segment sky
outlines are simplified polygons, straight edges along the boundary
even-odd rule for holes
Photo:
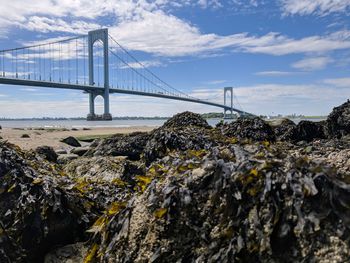
[[[336,106],[346,101],[350,96],[350,0],[181,0],[177,1],[163,0],[148,1],[141,0],[12,0],[2,2],[0,12],[0,50],[25,46],[32,43],[79,35],[95,29],[108,28],[110,34],[159,77],[176,88],[198,98],[223,103],[223,87],[233,86],[235,97],[234,106],[252,113],[270,115],[285,114],[326,115]],[[72,117],[85,116],[88,112],[88,95],[79,91],[0,85],[0,117]],[[221,109],[204,105],[145,97],[113,94],[110,99],[112,116],[168,116],[186,110],[200,113],[221,111]],[[102,113],[103,100],[96,98],[97,113]]]

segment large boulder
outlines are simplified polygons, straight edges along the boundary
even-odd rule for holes
[[[72,136],[68,136],[70,137],[67,137],[61,140],[61,142],[62,142],[74,147],[81,147],[81,145],[78,140],[74,137]]]
[[[33,152],[23,152],[17,147],[4,142],[0,142],[0,257],[0,262],[42,262],[45,253],[54,246],[69,244],[86,238],[86,231],[91,221],[97,219],[93,211],[92,205],[86,206],[90,202],[74,189],[68,190],[63,186],[70,183],[66,177],[62,176],[60,171],[56,170],[55,166],[41,158],[37,158]]]
[[[239,118],[235,121],[219,127],[225,136],[234,137],[241,139],[250,139],[254,141],[275,141],[275,136],[272,127],[262,119],[258,117],[251,118]]]
[[[175,128],[191,126],[195,126],[205,128],[211,128],[205,119],[199,114],[194,113],[187,111],[175,115],[164,123],[163,128]]]
[[[140,156],[143,151],[149,137],[149,133],[139,132],[135,132],[130,134],[117,134],[109,138],[103,139],[96,142],[97,146],[93,147],[95,145],[90,145],[91,149],[84,155],[86,156],[128,156],[132,160],[139,160]]]
[[[151,165],[144,177],[140,179],[139,191],[126,205],[111,216],[105,213],[103,229],[94,229],[95,235],[88,253],[96,262],[279,262],[346,262],[350,257],[350,246],[348,242],[350,215],[348,204],[350,187],[336,179],[332,170],[310,161],[303,157],[297,158],[289,156],[283,150],[266,148],[259,144],[242,146],[234,145],[223,149],[215,147],[208,151],[176,151]],[[225,160],[221,157],[224,150],[231,153],[232,157]]]
[[[350,134],[350,102],[349,100],[343,104],[339,106],[334,108],[332,112],[329,115],[327,119],[327,124],[328,132],[331,137],[342,137],[342,136]]]

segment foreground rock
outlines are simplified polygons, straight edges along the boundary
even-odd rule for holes
[[[263,120],[257,117],[252,118],[239,118],[234,122],[229,123],[222,126],[220,128],[222,132],[225,136],[234,137],[241,139],[250,139],[254,141],[275,141],[275,135],[271,126]]]
[[[90,252],[95,248],[94,257],[100,262],[290,262],[346,262],[350,257],[350,251],[347,237],[350,212],[346,205],[350,192],[350,187],[343,184],[332,170],[308,161],[302,156],[294,158],[286,154],[283,149],[276,149],[257,144],[244,146],[234,145],[224,148],[214,148],[210,151],[193,151],[177,152],[158,161],[151,166],[143,179],[147,186],[139,188],[140,195],[135,195],[117,215],[111,216],[105,215],[103,227],[95,231],[96,236],[93,241],[97,246],[90,248]]]
[[[345,135],[346,135],[350,134],[350,102],[348,99],[348,101],[341,105],[337,107],[335,107],[328,117],[327,120],[327,126],[330,136],[339,138]]]
[[[39,159],[31,153],[22,152],[19,148],[1,141],[0,146],[0,217],[1,221],[0,228],[0,262],[41,262],[46,252],[54,246],[72,243],[86,238],[85,230],[96,216],[86,205],[89,201],[72,190],[68,190],[63,186],[69,183],[52,164]]]
[[[22,151],[17,147],[4,143],[0,145],[0,262],[42,262],[46,253],[45,262],[65,263],[72,262],[262,262],[268,263],[301,262],[347,262],[350,257],[349,240],[350,210],[348,205],[350,193],[349,155],[350,141],[347,137],[324,139],[327,134],[326,124],[305,122],[295,125],[287,121],[273,127],[260,119],[239,120],[236,124],[223,124],[211,129],[199,115],[186,112],[178,115],[151,133],[136,133],[129,135],[117,135],[111,138],[94,141],[84,156],[59,164],[46,161],[42,154]]]
[[[148,133],[139,132],[135,132],[127,135],[122,134],[118,134],[113,136],[109,138],[103,139],[97,142],[97,146],[89,151],[84,155],[89,156],[128,156],[132,160],[139,160],[145,146],[149,137]]]
[[[274,123],[272,126],[277,140],[284,141],[288,141],[292,140],[295,136],[295,134],[296,124],[292,121],[288,119],[283,119],[278,123]]]
[[[306,121],[304,120],[299,122],[297,126],[291,131],[291,135],[287,133],[292,140],[295,141],[305,141],[309,142],[314,140],[317,139],[325,139],[327,138],[325,129],[326,129],[325,123],[323,122],[316,122]]]

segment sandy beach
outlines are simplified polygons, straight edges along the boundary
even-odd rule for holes
[[[23,149],[27,150],[31,149],[35,149],[36,147],[45,145],[53,147],[55,150],[59,150],[63,149],[67,150],[71,148],[71,147],[64,143],[60,142],[60,140],[69,136],[78,137],[88,136],[111,135],[120,133],[123,134],[139,131],[146,132],[150,131],[154,129],[154,127],[144,126],[135,126],[133,127],[117,127],[91,128],[87,130],[80,129],[76,130],[50,129],[34,129],[26,128],[22,129],[14,128],[4,128],[0,131],[0,135],[3,139],[8,141],[19,146]],[[28,134],[30,138],[22,138],[22,134]],[[82,142],[82,145],[87,144],[87,143]]]

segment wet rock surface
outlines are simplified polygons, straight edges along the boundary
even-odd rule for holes
[[[348,204],[350,200],[350,139],[343,131],[340,139],[328,133],[328,122],[313,123],[303,122],[296,125],[287,120],[272,126],[259,118],[239,119],[236,123],[222,124],[213,129],[198,115],[186,112],[171,118],[161,127],[149,133],[133,133],[94,141],[84,155],[58,164],[46,161],[42,153],[24,152],[17,147],[1,142],[0,150],[0,262],[167,262],[326,262],[348,262],[350,257],[349,237],[350,211]]]

